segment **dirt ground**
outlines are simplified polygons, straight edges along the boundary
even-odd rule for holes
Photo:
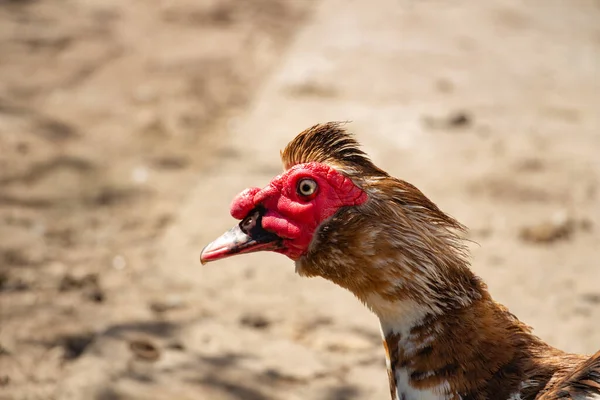
[[[246,105],[263,76],[276,61],[297,26],[307,17],[312,2],[288,2],[284,0],[226,1],[196,0],[192,1],[128,2],[102,0],[54,2],[30,1],[1,1],[0,8],[0,281],[1,292],[0,375],[0,398],[51,399],[67,364],[78,358],[97,332],[129,318],[130,314],[113,294],[123,292],[136,277],[130,265],[142,267],[153,257],[154,243],[169,224],[190,187],[201,172],[207,158],[214,157],[215,130],[233,112]],[[160,311],[161,305],[147,305]]]
[[[294,277],[292,263],[275,255],[252,255],[201,268],[197,260],[201,247],[234,222],[228,216],[228,202],[236,192],[250,185],[263,185],[279,171],[278,150],[301,129],[324,120],[354,120],[350,126],[380,166],[422,188],[435,202],[471,228],[473,267],[488,283],[493,294],[549,342],[568,351],[591,352],[600,348],[600,111],[600,3],[590,0],[519,2],[515,1],[465,2],[449,7],[438,1],[381,0],[376,8],[373,1],[181,0],[159,2],[100,0],[51,2],[0,1],[0,399],[387,399],[387,380],[376,320],[350,295],[325,282]]]

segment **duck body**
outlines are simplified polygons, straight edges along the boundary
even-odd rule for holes
[[[242,222],[206,247],[200,256],[203,263],[243,253],[268,250],[284,254],[295,262],[296,272],[302,276],[320,276],[348,290],[379,317],[386,356],[391,398],[395,400],[471,399],[510,400],[600,399],[600,351],[592,356],[569,354],[552,347],[533,334],[531,328],[517,319],[508,309],[492,299],[485,284],[469,269],[469,257],[461,235],[465,228],[453,218],[443,212],[419,190],[409,183],[393,177],[374,165],[340,123],[328,123],[314,126],[299,134],[281,153],[285,171],[263,188],[249,188],[240,193],[231,204],[231,215]]]

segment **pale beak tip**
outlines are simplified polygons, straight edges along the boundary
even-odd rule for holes
[[[212,261],[208,258],[207,258],[205,254],[206,250],[210,245],[210,244],[203,248],[200,254],[200,261],[201,265],[205,265],[210,261]]]
[[[209,248],[212,243],[209,243],[209,244],[205,246],[202,249],[200,253],[200,257],[199,257],[201,265],[205,265],[211,260],[207,259],[205,252],[206,253],[207,248]]]

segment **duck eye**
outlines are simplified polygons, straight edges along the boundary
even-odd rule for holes
[[[309,196],[313,195],[316,191],[317,187],[317,183],[314,180],[310,179],[303,179],[298,182],[297,189],[297,193],[302,196]]]

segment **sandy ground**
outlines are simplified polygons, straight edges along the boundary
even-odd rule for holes
[[[440,206],[471,228],[473,269],[488,282],[492,294],[552,345],[574,352],[593,352],[600,348],[600,302],[598,249],[600,233],[600,3],[588,0],[456,2],[395,0],[363,1],[167,1],[156,4],[94,0],[60,2],[0,1],[0,399],[387,399],[387,381],[377,322],[351,295],[323,280],[297,278],[290,261],[276,254],[251,254],[203,267],[197,261],[202,246],[235,223],[228,215],[229,200],[246,186],[261,186],[281,170],[277,152],[300,130],[320,121],[346,120],[379,166],[419,187]]]

